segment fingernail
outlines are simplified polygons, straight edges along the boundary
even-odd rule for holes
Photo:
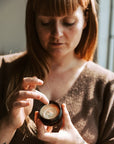
[[[61,104],[65,107],[66,107],[66,104],[65,103]]]
[[[38,78],[38,82],[41,84],[45,83],[42,81],[44,80],[39,79]]]

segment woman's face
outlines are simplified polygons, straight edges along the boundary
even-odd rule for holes
[[[61,56],[65,55],[69,53],[74,53],[74,50],[77,46],[81,38],[82,33],[84,28],[86,24],[84,18],[83,10],[81,6],[80,5],[72,15],[58,16],[53,16],[55,17],[49,16],[37,16],[36,24],[38,36],[41,44],[43,48],[49,52],[52,56]]]

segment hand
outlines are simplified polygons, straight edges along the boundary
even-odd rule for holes
[[[49,102],[46,96],[38,91],[36,90],[35,90],[37,85],[42,85],[43,83],[44,82],[36,77],[27,77],[23,79],[22,86],[22,90],[20,90],[14,94],[11,98],[9,104],[10,102],[9,109],[9,114],[7,118],[10,125],[16,129],[22,126],[26,117],[31,113],[33,106],[33,100],[35,99],[39,100],[44,103],[46,104],[50,103]]]
[[[36,119],[38,118],[38,112],[35,112],[35,116],[34,118],[38,131],[38,138],[44,141],[48,142],[52,144],[64,144],[62,143],[67,144],[87,144],[83,139],[79,133],[73,125],[71,121],[70,117],[65,104],[62,104],[63,116],[63,124],[59,132],[58,133],[54,133],[52,132],[53,128],[52,126],[44,126],[42,122],[41,123],[40,119]]]

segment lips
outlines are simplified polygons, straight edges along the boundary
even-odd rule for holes
[[[64,44],[65,43],[59,43],[51,42],[50,45],[56,46],[60,46]]]

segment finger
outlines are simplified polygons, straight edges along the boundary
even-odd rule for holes
[[[73,125],[72,124],[69,113],[66,107],[66,104],[62,104],[63,116],[63,123],[62,128],[69,128]]]
[[[34,120],[35,124],[37,124],[37,121],[39,112],[37,111],[35,111]],[[47,128],[47,132],[52,132],[53,128],[53,126],[47,126],[46,130]]]
[[[42,85],[43,83],[43,81],[42,80],[37,78],[38,77],[33,76],[35,77],[27,77],[23,78],[22,88],[25,89],[27,89],[33,87],[33,86],[36,87],[36,85]]]
[[[35,112],[35,118],[34,116],[35,122],[35,123],[37,127],[38,134],[37,135],[40,140],[46,141],[52,143],[54,143],[56,141],[57,135],[56,134],[58,133],[51,133],[53,129],[53,126],[46,126],[42,123],[40,119],[38,119],[38,111]]]
[[[22,89],[27,90],[35,90],[36,89],[36,85],[32,84],[28,85],[27,84],[25,88]]]
[[[14,108],[20,108],[29,106],[30,103],[27,99],[26,101],[22,100],[23,101],[18,101],[14,102],[13,107]]]
[[[51,133],[53,129],[53,126],[47,126],[47,132]]]
[[[38,115],[38,111],[35,111],[34,119],[35,125],[37,123]]]
[[[43,136],[46,131],[45,125],[42,123],[40,119],[37,119],[36,121],[36,125],[38,134],[37,135],[39,139],[43,140]]]
[[[42,140],[46,141],[50,143],[56,143],[58,141],[59,135],[58,133],[53,133],[47,132],[46,134],[45,132],[42,138]]]
[[[47,104],[49,103],[49,101],[46,96],[42,93],[36,90],[32,91],[30,91],[20,90],[18,93],[18,100],[22,100],[25,99],[30,98],[38,100],[40,100],[42,103]]]

